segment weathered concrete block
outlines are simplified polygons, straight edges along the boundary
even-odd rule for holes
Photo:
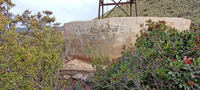
[[[182,18],[178,18],[160,17],[121,17],[119,18],[110,18],[98,20],[86,21],[79,21],[67,23],[64,24],[65,28],[66,48],[67,56],[70,56],[86,60],[89,60],[88,49],[89,46],[93,46],[92,47],[94,51],[101,50],[102,52],[110,57],[110,59],[119,57],[121,56],[122,46],[125,45],[129,46],[132,42],[134,44],[136,40],[136,35],[140,30],[141,29],[140,24],[145,24],[145,21],[151,19],[152,21],[165,20],[169,26],[173,27],[181,31],[189,29],[191,24],[191,20],[186,19]]]

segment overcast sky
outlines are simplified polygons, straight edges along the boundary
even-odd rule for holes
[[[75,21],[91,20],[97,17],[98,13],[98,4],[99,0],[12,0],[16,5],[15,7],[11,9],[11,13],[12,12],[15,14],[20,14],[24,12],[24,11],[28,9],[28,10],[32,11],[32,14],[35,14],[40,11],[48,10],[53,11],[53,15],[51,16],[55,16],[57,22],[61,22],[63,26],[63,24],[68,22]],[[109,10],[113,7],[105,7],[105,11]],[[109,2],[112,0],[105,0],[105,2]],[[116,0],[114,1],[118,1],[120,0]],[[127,0],[122,0],[125,1]]]

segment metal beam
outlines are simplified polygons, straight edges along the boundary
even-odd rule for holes
[[[125,16],[132,16],[132,4],[135,4],[135,8],[136,16],[137,18],[137,1],[135,0],[131,0],[127,2],[121,2],[121,0],[117,3],[116,4],[115,0],[111,0],[114,2],[112,3],[104,3],[104,0],[99,0],[99,8],[98,19],[100,19],[100,15],[101,11],[100,13],[101,9],[102,6],[102,18],[104,18],[104,6],[115,5],[114,7],[108,14],[105,18],[107,18],[113,11],[117,6],[127,15]],[[130,15],[123,9],[121,8],[123,7],[119,6],[125,4],[130,4]]]
[[[122,0],[120,0],[115,6],[109,13],[106,17],[107,18],[110,14],[118,5],[121,1]]]
[[[100,6],[106,6],[113,5],[117,5],[114,3],[107,3]],[[130,4],[130,2],[123,2],[118,4],[122,5],[125,4]]]
[[[126,16],[130,16],[128,14],[126,11],[124,11],[121,7],[121,6],[119,6],[119,4],[117,5],[126,14]],[[114,0],[112,0],[115,4],[118,4]],[[119,2],[120,3],[120,2]]]

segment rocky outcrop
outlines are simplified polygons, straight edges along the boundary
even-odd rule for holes
[[[64,65],[62,69],[60,69],[60,72],[61,78],[66,80],[69,79],[80,80],[85,81],[89,78],[87,77],[90,77],[95,70],[92,66],[90,62],[86,62],[82,60],[78,59],[72,59],[74,60],[70,60],[66,63]]]

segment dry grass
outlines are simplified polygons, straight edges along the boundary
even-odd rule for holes
[[[138,16],[150,16],[167,17],[181,17],[189,19],[191,19],[193,23],[198,24],[200,24],[200,0],[138,0]],[[127,16],[119,9],[121,8],[116,8],[110,15],[109,17],[122,17]],[[122,8],[128,12],[130,8],[129,5],[123,5]],[[135,10],[135,7],[132,9]],[[135,16],[135,12],[133,11],[134,12],[133,16],[134,14]],[[107,15],[108,13],[104,14]]]

